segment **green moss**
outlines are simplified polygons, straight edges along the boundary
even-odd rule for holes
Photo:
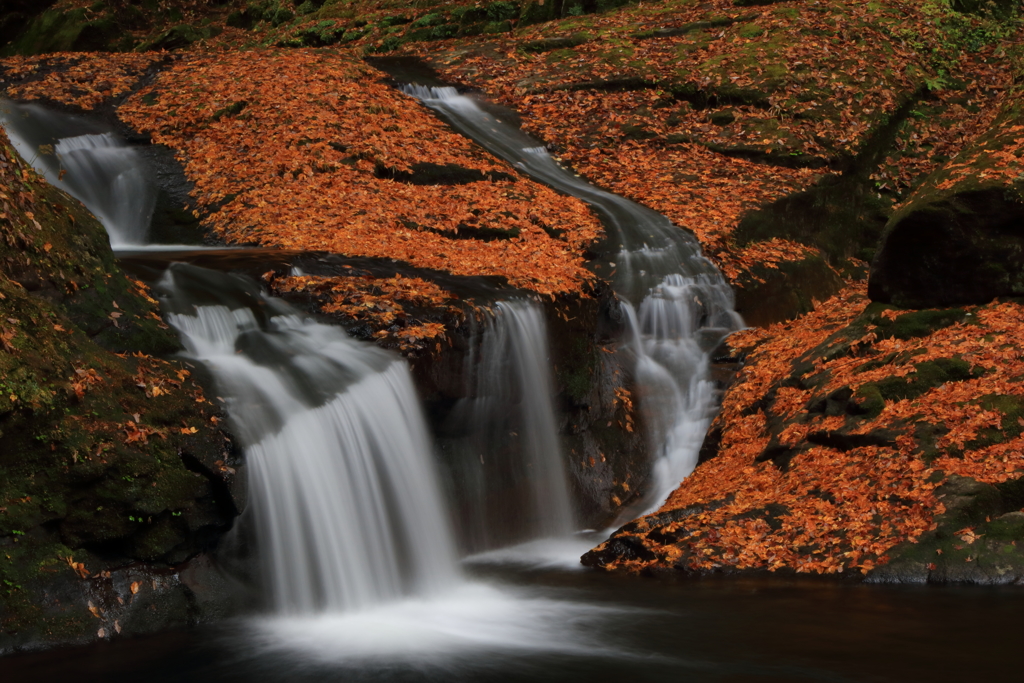
[[[128,355],[141,351],[160,353],[178,349],[177,340],[158,318],[156,305],[118,268],[102,226],[78,203],[27,172],[17,174],[18,192],[8,185],[19,162],[13,158],[0,166],[0,179],[10,198],[6,221],[0,224],[0,298],[4,308],[0,332],[9,344],[0,348],[0,480],[0,546],[0,606],[5,631],[49,630],[49,637],[78,628],[72,616],[51,617],[31,605],[59,572],[71,572],[62,557],[87,558],[90,572],[136,560],[180,561],[184,556],[159,553],[172,547],[198,552],[197,529],[226,524],[228,519],[202,512],[196,527],[151,528],[162,515],[203,508],[214,495],[210,481],[188,470],[178,453],[191,453],[209,463],[223,457],[224,442],[202,412],[213,408],[198,396],[182,365]],[[197,426],[197,433],[181,434],[183,423]],[[28,210],[39,225],[29,227]],[[166,530],[180,528],[175,540]]]
[[[411,26],[415,28],[436,26],[446,22],[446,18],[444,14],[440,13],[429,13],[420,17],[413,22],[412,22]]]
[[[550,1],[544,2],[539,2],[536,0],[530,0],[524,3],[519,18],[519,24],[523,26],[533,24],[549,21],[558,18],[557,6],[555,2]]]
[[[764,34],[765,30],[761,27],[752,23],[740,25],[737,30],[737,34],[741,37],[749,39],[758,37]]]
[[[485,11],[489,20],[493,22],[502,22],[509,21],[516,18],[520,14],[520,9],[517,3],[506,0],[498,0],[489,4],[485,7]]]
[[[969,322],[973,316],[962,308],[931,309],[903,312],[891,321],[880,314],[887,310],[900,310],[893,306],[874,302],[869,304],[859,318],[876,326],[876,333],[879,338],[894,338],[904,340],[929,336],[936,331],[958,323]]]
[[[915,439],[918,445],[918,450],[921,458],[926,464],[930,465],[934,459],[946,453],[938,448],[937,443],[949,431],[944,425],[935,425],[925,422],[919,422],[914,425],[914,433]]]
[[[112,19],[106,18],[92,20],[87,9],[76,9],[65,11],[50,9],[37,16],[21,35],[2,52],[7,55],[17,54],[28,55],[55,52],[97,50],[109,49],[111,43],[122,37],[122,33]]]
[[[386,17],[378,21],[377,25],[382,28],[387,28],[407,24],[411,21],[409,18],[402,15],[395,15]]]
[[[734,284],[736,307],[748,325],[766,326],[772,323],[791,319],[815,309],[817,302],[824,301],[839,291],[843,285],[842,280],[820,254],[812,253],[802,259],[781,262],[774,269],[761,265],[755,266]]]
[[[483,33],[488,34],[506,33],[512,31],[513,27],[511,21],[505,21],[503,22],[489,22],[484,26]]]
[[[949,358],[923,362],[915,365],[915,372],[905,378],[897,377],[889,377],[861,387],[865,391],[872,391],[866,387],[873,385],[883,399],[893,401],[915,399],[929,390],[947,382],[964,381],[977,378],[984,373],[978,369],[972,370],[970,364],[959,358]]]
[[[474,6],[462,6],[451,9],[451,15],[454,20],[462,24],[472,24],[485,21],[487,17],[485,8]]]
[[[460,31],[460,27],[455,23],[436,26],[431,30],[429,38],[431,40],[438,40],[450,38],[457,36]]]
[[[881,413],[885,406],[885,399],[882,394],[880,388],[877,384],[869,383],[858,388],[853,397],[854,402],[859,406],[859,411],[869,419],[876,417]]]
[[[888,216],[888,202],[879,198],[865,185],[852,176],[827,176],[810,189],[790,195],[770,205],[749,213],[743,217],[733,234],[738,243],[742,245],[779,238],[792,240],[820,248],[834,263],[853,256],[870,262],[876,244],[884,229]]]
[[[1024,430],[1022,423],[1024,419],[1024,398],[1008,395],[989,394],[972,402],[989,411],[994,411],[1003,415],[999,428],[983,428],[978,430],[976,438],[964,445],[965,450],[973,450],[987,447],[1019,436]]]
[[[620,7],[631,4],[632,0],[595,0],[595,10],[598,12],[607,12]]]
[[[977,403],[986,410],[997,411],[1003,415],[1001,429],[1009,436],[1014,437],[1019,436],[1024,428],[1021,423],[1024,418],[1024,398],[1012,395],[990,394],[977,399]]]
[[[567,355],[559,369],[560,382],[565,388],[566,393],[573,402],[578,405],[584,405],[592,390],[598,363],[597,350],[589,339],[582,336],[573,338]]]

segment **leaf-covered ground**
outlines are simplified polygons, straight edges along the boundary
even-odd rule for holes
[[[394,51],[425,57],[450,80],[475,87],[522,113],[525,127],[560,152],[564,161],[591,180],[659,210],[696,235],[733,283],[756,288],[779,263],[805,260],[820,250],[834,268],[848,267],[848,257],[869,259],[881,226],[862,228],[844,238],[810,236],[793,227],[802,217],[774,218],[754,229],[738,229],[753,209],[831,182],[829,178],[857,176],[858,192],[873,198],[852,205],[850,221],[867,212],[887,214],[930,173],[988,125],[1011,78],[1006,59],[1018,41],[1015,19],[956,12],[937,0],[864,3],[847,0],[822,6],[789,1],[760,6],[721,0],[698,4],[676,0],[636,6],[561,3],[549,11],[532,2],[410,4],[398,2],[307,2],[292,6],[272,0],[227,3],[214,7],[178,0],[133,20],[118,4],[90,6],[89,21],[119,21],[140,48],[158,46],[161,32],[202,29],[203,36],[159,46],[208,54],[201,66],[175,65],[163,82],[178,83],[223,70],[223,77],[195,106],[216,121],[172,109],[179,122],[164,121],[158,138],[183,144],[200,127],[210,126],[270,142],[260,122],[260,98],[282,98],[282,89],[262,77],[241,87],[232,78],[238,67],[227,54],[238,48],[337,46],[348,59]],[[236,200],[209,225],[234,241],[283,242],[292,241],[276,216],[229,230],[243,193],[262,192],[268,204],[294,205],[324,185],[323,170],[310,174],[308,193],[291,201],[263,185],[247,188],[219,171],[199,171],[194,160],[189,173],[206,187],[204,202],[218,195]],[[119,95],[144,64],[142,55],[121,65],[73,66],[72,72],[9,88],[12,96],[33,97],[95,74],[105,88],[46,97],[80,105],[99,95]],[[401,172],[408,166],[388,166],[388,151],[324,153],[311,144],[277,173],[333,168],[346,158],[356,172],[361,161]],[[450,248],[430,266],[453,272],[477,272],[498,248],[469,242]],[[508,278],[520,286],[533,279],[536,291],[566,291],[585,273],[561,272]],[[265,58],[284,74],[283,61],[295,61],[293,75],[312,68],[303,50],[254,58],[254,76]],[[461,231],[459,223],[435,226],[436,215],[397,216],[415,229]],[[410,136],[418,134],[407,107],[389,105],[394,93],[365,93],[406,121]],[[153,99],[145,108],[135,100],[129,108],[140,126],[142,111],[154,116],[172,103]],[[352,63],[332,68],[336,78],[362,81],[368,76]],[[24,76],[34,63],[8,61],[9,75]],[[308,130],[311,141],[330,138],[322,120]],[[407,187],[395,201],[418,203],[423,192]],[[351,247],[343,239],[330,241],[319,235],[302,243]],[[310,108],[332,116],[331,103],[313,96]],[[78,0],[61,0],[52,11],[85,9]],[[512,225],[487,234],[492,241],[521,228]],[[449,252],[471,251],[459,264],[448,264]],[[302,83],[313,94],[327,82],[322,78]],[[835,288],[829,284],[803,298],[828,296]],[[435,252],[434,238],[419,233],[417,240]],[[248,127],[231,130],[240,115]],[[200,155],[199,143],[190,141],[192,155]],[[319,116],[310,111],[305,126]],[[352,238],[365,243],[366,232]]]
[[[181,58],[119,109],[120,116],[139,131],[153,133],[153,139],[178,151],[200,207],[210,211],[207,227],[231,243],[251,243],[362,256],[395,258],[413,265],[461,275],[504,276],[512,285],[545,294],[578,291],[591,276],[583,267],[581,251],[600,234],[599,225],[583,204],[520,176],[512,167],[490,158],[468,140],[449,131],[413,99],[385,85],[373,69],[334,51],[291,50],[287,51],[245,51]]]
[[[821,573],[866,573],[889,560],[891,549],[937,528],[936,517],[946,511],[934,490],[953,475],[995,485],[1024,476],[1024,355],[1024,307],[1017,301],[950,309],[907,311],[869,302],[861,285],[855,285],[795,322],[735,334],[728,340],[735,352],[745,356],[745,364],[727,395],[712,432],[719,441],[717,455],[697,468],[656,514],[633,523],[595,552],[594,565],[637,572],[648,567],[671,567],[690,572],[743,569],[786,570]],[[601,558],[608,546],[622,543],[625,537],[630,552],[617,547]]]
[[[526,128],[560,149],[566,161],[585,176],[621,194],[650,205],[695,233],[731,279],[737,280],[788,235],[784,225],[774,241],[733,234],[746,213],[753,208],[826,181],[828,175],[870,175],[863,184],[878,194],[879,205],[886,211],[988,125],[1012,76],[1006,60],[1019,39],[1015,24],[956,13],[937,2],[831,2],[824,6],[795,2],[740,7],[727,0],[704,3],[664,2],[519,29],[512,33],[454,40],[450,46],[405,43],[401,50],[426,54],[447,78],[478,88],[522,113]],[[874,232],[853,246],[825,249],[833,265],[873,245]],[[791,258],[801,259],[801,249],[786,245]]]

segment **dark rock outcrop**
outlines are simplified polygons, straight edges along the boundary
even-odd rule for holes
[[[897,217],[889,226],[871,270],[869,294],[873,300],[911,308],[983,303],[996,297],[1024,295],[1024,203],[1011,188],[993,187],[931,198],[915,203],[911,210]]]
[[[160,358],[180,348],[143,284],[126,276],[116,264],[103,227],[75,200],[50,186],[23,163],[0,134],[0,379],[0,651],[145,632],[194,622],[214,608],[196,608],[197,592],[188,587],[183,572],[189,570],[197,586],[212,581],[194,559],[214,549],[243,504],[236,482],[240,469],[232,442],[219,428],[220,409],[207,400],[188,365]]]
[[[905,543],[891,551],[892,561],[868,574],[866,581],[876,583],[967,583],[993,585],[1024,584],[1024,546],[1017,543],[1024,533],[1024,512],[1019,511],[1023,503],[1024,485],[1019,479],[994,485],[981,483],[971,478],[952,475],[935,492],[947,511],[936,519],[936,529],[927,533],[914,543]]]
[[[907,204],[890,219],[871,268],[868,294],[873,300],[909,308],[918,308],[985,303],[996,297],[1024,295],[1024,195],[1022,191],[1019,133],[1024,114],[1019,91],[1008,93],[1005,105],[992,127],[931,177],[912,195]]]

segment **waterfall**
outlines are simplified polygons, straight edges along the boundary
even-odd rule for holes
[[[657,492],[655,503],[659,504],[696,466],[700,447],[714,413],[716,402],[714,385],[709,376],[708,343],[702,344],[702,338],[710,332],[706,325],[703,297],[707,292],[715,292],[714,284],[705,279],[670,274],[643,299],[638,315],[630,304],[625,306],[633,336],[632,345],[636,358],[636,378],[640,392],[639,401],[650,443],[659,455],[653,467],[653,490]]]
[[[146,167],[140,155],[119,138],[80,118],[48,111],[36,105],[18,105],[0,99],[0,120],[17,152],[52,184],[84,203],[106,228],[111,244],[114,249],[144,245],[157,195],[147,177]],[[54,131],[84,132],[63,137]]]
[[[158,286],[168,312],[168,321],[178,330],[189,357],[209,367],[237,437],[243,442],[250,473],[250,501],[267,590],[278,614],[356,611],[408,595],[427,596],[459,582],[454,549],[433,465],[430,441],[407,366],[402,360],[370,344],[350,339],[343,330],[305,319],[280,301],[263,296],[251,281],[183,264],[172,264]]]
[[[463,542],[472,550],[484,550],[538,538],[565,537],[574,531],[574,520],[556,423],[546,328],[541,307],[532,301],[499,301],[485,318],[482,334],[477,334],[468,361],[468,397],[456,404],[449,419],[449,430],[465,435],[457,443],[458,459],[454,474]]]
[[[317,324],[278,299],[266,295],[252,279],[174,262],[154,287],[169,323],[178,331],[187,357],[208,368],[236,439],[244,446],[249,492],[247,507],[236,525],[253,529],[271,616],[250,620],[245,640],[256,656],[282,651],[308,662],[399,664],[449,673],[463,662],[465,651],[486,653],[485,661],[516,661],[526,652],[605,657],[614,649],[593,633],[595,624],[627,613],[612,607],[592,606],[466,580],[458,566],[456,548],[434,466],[432,446],[408,367],[402,359],[374,345],[353,340],[339,327]],[[573,522],[556,431],[543,318],[537,305],[517,301],[497,303],[479,339],[473,397],[465,414],[513,431],[519,456],[504,468],[525,493],[524,511],[515,525],[528,536],[568,534]],[[133,183],[144,175],[133,151],[87,121],[34,107],[0,103],[0,116],[20,154],[52,181],[80,198],[105,223],[113,244],[148,247],[144,231],[117,232],[126,222],[146,228],[150,210],[138,210],[135,200],[148,193]],[[71,190],[72,175],[81,187]]]
[[[589,204],[602,217],[611,251],[609,261],[594,270],[610,280],[631,324],[630,351],[634,354],[640,407],[644,414],[650,449],[654,453],[652,493],[648,503],[655,509],[695,466],[700,445],[715,407],[716,397],[709,375],[710,354],[727,333],[743,326],[733,308],[733,293],[714,265],[703,256],[696,239],[663,216],[643,206],[597,188],[566,170],[535,140],[451,87],[406,86],[402,90],[416,98],[461,132],[532,177]]]

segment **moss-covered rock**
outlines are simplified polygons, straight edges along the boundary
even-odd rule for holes
[[[843,285],[841,277],[819,254],[812,254],[801,260],[784,261],[773,267],[755,266],[751,271],[746,271],[734,285],[736,299],[735,308],[748,326],[766,326],[775,322],[790,320],[813,310],[817,302],[824,301],[839,291]]]
[[[49,186],[14,154],[5,136],[0,136],[0,198],[5,216],[0,229],[0,536],[0,650],[41,642],[64,642],[97,637],[95,618],[87,609],[94,579],[139,561],[171,577],[181,563],[214,546],[238,510],[227,489],[234,473],[232,447],[218,428],[219,410],[205,398],[184,364],[158,358],[179,348],[143,284],[126,276],[116,265],[102,226],[75,200]]]
[[[4,3],[3,11],[0,15],[0,46],[6,45],[10,41],[17,37],[32,20],[40,13],[45,12],[56,0],[11,0]]]
[[[935,528],[913,543],[906,543],[892,550],[892,561],[870,573],[866,580],[878,583],[949,583],[1004,584],[1024,582],[1024,544],[1017,545],[1024,536],[1024,514],[1020,510],[1024,490],[1019,480],[996,485],[985,484],[968,477],[949,475],[935,492],[947,511],[936,519]]]
[[[8,54],[37,54],[54,52],[103,50],[108,48],[111,43],[121,37],[121,33],[115,22],[110,18],[90,19],[87,9],[77,9],[65,12],[53,9],[44,12],[35,18],[4,51]]]
[[[933,174],[888,222],[870,273],[869,294],[873,300],[913,308],[921,308],[986,302],[998,296],[1024,296],[1024,165],[1019,158],[1024,152],[1019,131],[1024,127],[1024,106],[1020,89],[1009,93],[1002,111],[991,127],[940,170]]]

